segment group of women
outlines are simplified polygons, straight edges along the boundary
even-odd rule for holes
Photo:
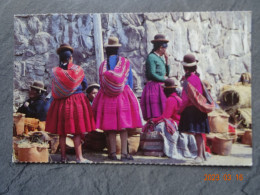
[[[111,160],[118,160],[116,154],[116,133],[120,133],[121,143],[121,161],[134,160],[127,150],[127,139],[128,135],[127,130],[143,127],[142,118],[149,123],[157,123],[163,119],[165,123],[165,138],[168,131],[171,139],[165,139],[165,142],[176,139],[182,135],[181,132],[188,132],[195,136],[197,147],[195,155],[188,155],[188,157],[194,157],[196,162],[202,162],[206,159],[205,150],[201,133],[209,133],[209,128],[206,114],[200,111],[192,104],[184,89],[180,98],[176,90],[177,86],[172,79],[166,79],[169,74],[168,56],[166,51],[168,41],[163,34],[157,34],[152,41],[153,49],[146,59],[146,77],[147,81],[144,88],[141,99],[141,107],[138,101],[132,90],[133,84],[133,76],[131,66],[128,59],[118,55],[118,50],[121,45],[117,37],[110,37],[105,47],[107,57],[100,66],[99,73],[100,89],[91,106],[83,92],[87,86],[84,72],[80,66],[73,64],[73,48],[67,44],[63,44],[56,50],[59,56],[60,62],[58,67],[53,68],[52,73],[52,95],[54,99],[47,114],[46,123],[46,131],[52,133],[59,134],[60,139],[61,157],[61,162],[67,162],[65,142],[67,134],[73,134],[76,154],[76,162],[81,163],[85,163],[92,162],[82,157],[81,139],[85,132],[89,132],[98,129],[102,129],[107,133],[109,140],[109,149],[108,158]],[[190,54],[185,56],[182,63],[186,74],[183,78],[190,82],[202,94],[202,88],[198,73],[196,71],[197,60]],[[166,152],[169,157],[175,158],[174,153],[178,152],[177,148],[175,143],[175,152]],[[172,125],[175,125],[175,132],[169,130]]]

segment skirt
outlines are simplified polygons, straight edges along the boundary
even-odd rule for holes
[[[190,106],[186,108],[185,108],[183,112],[182,111],[181,116],[179,124],[179,131],[181,132],[200,133],[209,133],[210,131],[208,119],[207,114],[202,112],[194,106]]]
[[[90,132],[95,129],[95,122],[90,103],[86,96],[82,93],[78,93],[72,95],[67,98],[61,99],[54,99],[51,104],[47,114],[46,122],[46,126],[45,131],[55,134],[64,135],[70,134],[77,135],[81,135],[86,132]]]
[[[141,103],[141,107],[144,120],[148,120],[151,118],[155,118],[161,116],[164,110],[166,102],[166,98],[167,99],[164,93],[163,89],[161,85],[163,83],[159,82],[149,81],[145,86],[143,92],[142,91]]]
[[[195,158],[197,155],[197,149],[195,137],[193,135],[189,135],[184,133],[181,133],[177,130],[172,136],[166,129],[166,127],[164,122],[160,122],[155,128],[155,132],[156,131],[160,132],[163,138],[164,142],[164,148],[163,150],[165,155],[171,158],[179,160],[182,160],[186,158]]]
[[[142,128],[142,122],[140,112],[140,106],[137,99],[132,91],[128,85],[126,85],[123,92],[117,96],[112,97],[105,94],[101,87],[99,91],[93,102],[92,107],[94,115],[96,122],[96,128],[106,131],[113,130],[118,131],[123,130],[127,128]]]

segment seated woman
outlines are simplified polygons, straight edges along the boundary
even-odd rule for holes
[[[180,116],[178,112],[181,104],[182,100],[177,94],[177,89],[176,91],[177,86],[173,79],[166,79],[163,88],[164,88],[164,92],[167,98],[166,102],[166,106],[164,112],[160,117],[154,118],[148,121],[155,124],[155,131],[159,131],[163,137],[164,141],[164,152],[168,157],[176,159],[191,158],[195,158],[197,153],[196,141],[193,135],[183,134],[178,131],[178,127]]]
[[[27,118],[35,118],[41,120],[39,121],[44,121],[46,120],[47,110],[46,112],[45,107],[44,92],[47,90],[45,90],[43,82],[39,81],[34,81],[29,92],[29,99],[25,101],[23,105],[22,106],[18,108],[17,112],[22,113],[24,113]]]

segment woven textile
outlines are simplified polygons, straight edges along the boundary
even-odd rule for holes
[[[147,122],[143,127],[142,131],[143,133],[147,133],[150,132],[155,131],[155,128],[158,124],[163,123],[165,124],[166,129],[169,134],[173,135],[176,131],[178,127],[177,128],[177,123],[173,121],[172,123],[169,119],[163,118],[158,121],[155,122],[157,123],[151,123]]]
[[[59,67],[54,67],[52,70],[52,96],[56,99],[66,98],[67,97],[74,93],[77,89],[79,85],[80,85],[84,78],[84,72],[82,68],[80,66],[70,63],[68,66],[68,70],[65,70]]]
[[[205,88],[205,87],[202,83],[203,89],[203,95],[191,84],[186,80],[184,81],[184,85],[183,87],[186,92],[187,93],[190,100],[194,106],[198,108],[201,112],[208,113],[214,110],[215,106],[215,104],[212,98]]]
[[[120,56],[118,62],[114,70],[107,70],[107,60],[103,61],[101,65],[99,70],[99,74],[101,85],[105,94],[109,96],[116,96],[123,92],[128,76],[130,67],[130,63],[129,62],[126,58]]]

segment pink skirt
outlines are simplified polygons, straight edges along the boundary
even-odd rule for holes
[[[85,133],[90,131],[95,130],[95,122],[90,103],[86,96],[82,93],[72,95],[67,98],[61,99],[54,99],[48,111],[46,121],[46,126],[45,131],[55,134],[64,135],[68,134],[81,135]]]
[[[128,85],[126,85],[123,92],[119,95],[114,97],[107,96],[101,88],[94,100],[92,107],[96,122],[96,128],[106,131],[109,130],[115,130],[119,131],[125,128],[142,128],[142,123],[141,118],[139,110],[140,107],[137,99],[132,91]]]
[[[164,93],[163,89],[161,85],[163,83],[159,82],[149,81],[145,86],[143,92],[142,91],[141,104],[142,112],[144,120],[148,120],[149,119],[158,117],[162,115],[164,110],[167,98],[166,97]]]

